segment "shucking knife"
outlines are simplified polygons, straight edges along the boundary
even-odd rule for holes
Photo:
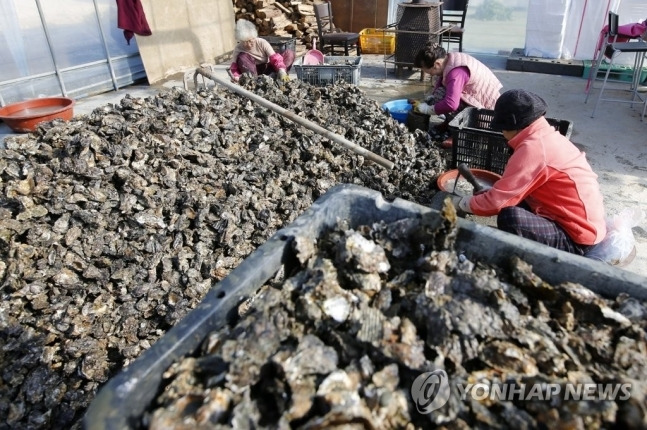
[[[474,188],[473,193],[474,195],[483,189],[483,187],[477,180],[474,176],[469,168],[466,163],[460,163],[457,167],[459,174],[457,177],[454,187],[454,190],[461,174]]]

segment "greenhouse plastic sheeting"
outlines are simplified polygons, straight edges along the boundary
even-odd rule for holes
[[[114,0],[38,0],[34,1],[4,0],[0,2],[0,57],[0,104],[4,105],[37,97],[62,95],[76,99],[124,87],[146,76],[135,39],[128,45],[121,30],[117,26],[117,7]]]

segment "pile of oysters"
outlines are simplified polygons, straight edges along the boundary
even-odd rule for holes
[[[285,265],[271,282],[265,284],[237,322],[207,335],[197,353],[173,364],[164,374],[164,382],[155,401],[141,419],[141,427],[153,429],[216,429],[241,428],[312,429],[527,429],[550,428],[570,429],[647,428],[647,338],[647,304],[622,293],[612,300],[598,296],[581,285],[567,282],[551,286],[534,274],[530,265],[512,255],[506,268],[471,260],[455,251],[456,212],[448,203],[439,222],[407,218],[388,224],[383,222],[351,228],[343,221],[317,238],[295,237],[292,248],[299,263],[291,269]]]
[[[66,122],[58,120],[41,124],[33,134],[5,139],[6,150],[0,151],[0,359],[2,366],[0,385],[0,415],[10,429],[75,428],[101,385],[131,362],[200,302],[205,293],[278,229],[290,223],[333,185],[350,182],[380,191],[387,199],[398,197],[428,205],[436,191],[433,180],[447,168],[444,158],[425,132],[410,133],[356,87],[342,82],[329,87],[315,87],[296,80],[280,85],[268,77],[242,79],[241,86],[397,164],[393,170],[386,169],[277,114],[219,86],[189,91],[177,87],[146,98],[125,97],[117,104],[109,104]]]

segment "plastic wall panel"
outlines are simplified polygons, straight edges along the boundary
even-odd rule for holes
[[[86,63],[95,62],[106,57],[97,20],[93,1],[71,0],[60,1],[52,0],[39,0],[50,37],[53,52],[58,68],[63,69]]]
[[[36,3],[32,1],[1,0],[0,8],[0,82],[7,81],[30,75],[36,75],[53,70],[53,63],[39,15]]]
[[[2,105],[38,97],[64,95],[77,98],[113,90],[130,84],[145,77],[145,73],[136,40],[132,39],[128,46],[122,30],[117,28],[117,9],[115,0],[1,0],[0,5],[0,71],[0,101]]]
[[[561,58],[563,42],[566,30],[567,12],[570,7],[570,0],[530,0],[528,10],[526,30],[525,56],[549,58]]]
[[[5,104],[39,97],[60,96],[61,94],[59,84],[55,75],[49,75],[44,77],[30,78],[29,80],[15,84],[0,86],[0,93]]]

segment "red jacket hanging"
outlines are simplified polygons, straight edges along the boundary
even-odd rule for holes
[[[127,43],[130,44],[130,40],[133,36],[135,34],[143,36],[148,36],[152,34],[151,30],[147,22],[143,8],[140,0],[116,0],[118,12],[118,28],[123,29]]]

